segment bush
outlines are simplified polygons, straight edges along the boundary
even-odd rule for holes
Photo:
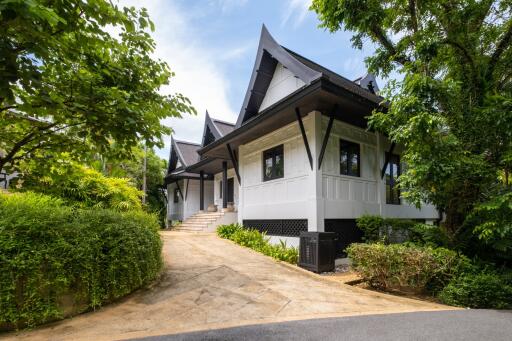
[[[374,242],[378,241],[386,243],[394,243],[406,241],[410,236],[410,232],[413,228],[418,223],[414,221],[405,219],[388,218],[384,218],[380,216],[370,215],[364,215],[356,220],[357,227],[362,230],[364,235],[363,239],[367,242]]]
[[[501,309],[508,308],[512,308],[512,286],[506,282],[504,278],[498,274],[493,272],[484,272],[482,273],[467,273],[455,278],[442,290],[438,296],[443,303],[451,305],[475,308],[496,308]]]
[[[434,291],[439,290],[454,277],[470,266],[469,260],[453,251],[440,248],[421,247],[412,245],[394,244],[390,245],[378,244],[352,244],[347,248],[347,252],[353,263],[352,267],[370,286],[387,290],[399,290],[419,292]]]
[[[158,232],[159,226],[156,217],[142,212],[121,212],[104,209],[73,209],[64,205],[62,200],[27,192],[11,194],[0,194],[0,300],[0,327],[8,328],[30,326],[69,316],[96,307],[125,295],[155,279],[162,265],[161,252],[162,245]]]
[[[54,169],[48,174],[35,174],[26,175],[23,180],[19,181],[17,186],[20,190],[37,192],[61,198],[68,204],[77,207],[84,208],[88,207],[116,209],[120,211],[137,210],[141,210],[142,206],[141,202],[142,192],[135,187],[128,178],[124,178],[108,177],[95,170],[79,164],[71,163]]]
[[[221,238],[228,239],[242,246],[250,248],[279,260],[294,264],[297,264],[298,260],[298,249],[293,247],[288,247],[285,242],[281,241],[276,245],[271,244],[268,237],[257,230],[244,228],[241,224],[232,224],[230,225],[223,225],[218,227],[217,233]]]

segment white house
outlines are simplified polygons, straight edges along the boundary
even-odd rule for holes
[[[386,217],[407,218],[431,222],[440,218],[434,206],[424,205],[420,210],[401,199],[395,180],[401,172],[400,147],[392,143],[383,135],[368,129],[366,116],[382,104],[382,98],[377,95],[378,87],[372,74],[351,81],[278,44],[263,25],[256,59],[249,84],[236,124],[232,125],[224,123],[230,129],[216,129],[217,123],[207,115],[202,144],[189,149],[192,155],[180,158],[180,145],[175,141],[171,150],[171,161],[167,180],[171,197],[177,183],[185,194],[170,199],[169,219],[186,218],[196,211],[214,203],[225,210],[231,200],[236,212],[235,220],[246,226],[264,231],[275,239],[284,239],[290,244],[297,245],[300,231],[326,231],[338,233],[341,247],[359,239],[361,235],[354,220],[364,214],[377,214]],[[180,198],[186,204],[193,196],[195,203],[182,209]],[[199,185],[182,185],[184,178]],[[178,154],[178,165],[174,160],[173,153]],[[195,193],[201,192],[203,182],[203,199]]]

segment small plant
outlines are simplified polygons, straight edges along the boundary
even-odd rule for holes
[[[297,264],[298,260],[298,249],[293,247],[288,247],[286,243],[281,240],[279,244],[275,245],[270,243],[268,238],[265,234],[253,229],[248,229],[239,224],[232,224],[230,225],[223,225],[218,227],[217,234],[222,238],[231,240],[239,245],[244,246],[279,260],[294,264]]]
[[[474,308],[494,308],[501,309],[512,308],[512,286],[501,276],[494,272],[482,272],[478,273],[466,273],[453,279],[439,294],[438,296],[443,303],[451,305]]]

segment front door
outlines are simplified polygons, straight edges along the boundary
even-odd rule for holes
[[[228,202],[234,203],[234,178],[229,178],[227,181],[227,202],[230,203]]]

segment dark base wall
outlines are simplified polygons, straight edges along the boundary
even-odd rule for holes
[[[353,243],[362,241],[363,233],[357,226],[355,219],[325,219],[324,224],[325,232],[332,232],[336,233],[336,257],[346,257],[346,253],[344,251],[346,247]]]
[[[252,228],[257,230],[261,232],[266,232],[267,235],[274,236],[299,237],[301,231],[308,231],[308,223],[307,219],[259,219],[257,220],[243,220],[243,225],[248,228]]]

